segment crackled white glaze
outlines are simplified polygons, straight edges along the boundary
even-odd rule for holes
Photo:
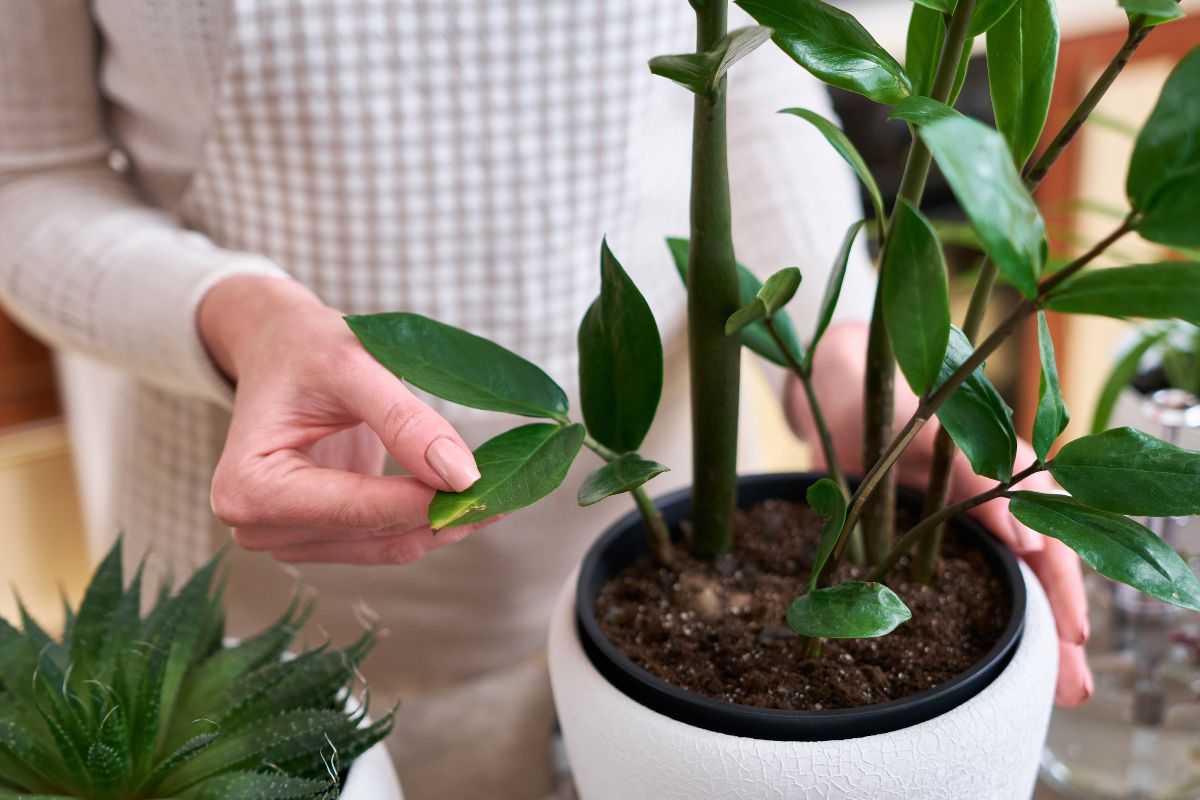
[[[593,667],[581,648],[573,620],[574,574],[559,597],[551,623],[549,649],[552,686],[568,754],[582,800],[699,800],[706,798],[769,800],[1023,800],[1031,796],[1050,714],[1057,667],[1057,644],[1052,615],[1040,583],[1022,566],[1029,597],[1024,636],[1007,669],[981,693],[955,710],[922,724],[888,734],[828,742],[780,742],[723,735],[687,725],[645,708],[611,686]]]
[[[384,743],[380,742],[361,755],[354,763],[348,773],[340,795],[341,800],[403,800],[403,794],[390,757]]]

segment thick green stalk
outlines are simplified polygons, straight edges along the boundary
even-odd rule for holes
[[[630,492],[642,517],[649,546],[659,562],[665,566],[670,566],[674,561],[674,553],[669,531],[659,511],[642,487],[638,487]],[[601,444],[587,433],[583,444],[607,462],[611,462],[619,458],[620,454]]]
[[[711,95],[695,95],[694,106],[688,293],[688,319],[693,439],[693,553],[699,557],[713,557],[729,550],[732,544],[732,519],[736,501],[736,462],[741,336],[725,336],[724,322],[739,306],[739,290],[732,239],[726,140],[726,81],[724,77]],[[727,0],[693,0],[697,21],[697,52],[713,50],[727,33]]]

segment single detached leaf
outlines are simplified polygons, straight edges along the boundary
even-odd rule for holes
[[[1053,310],[1123,318],[1181,319],[1200,326],[1200,263],[1169,261],[1124,267],[1087,270],[1053,290],[1047,298],[1046,307]]]
[[[1200,514],[1200,453],[1181,448],[1129,427],[1124,427],[1077,439],[1065,445],[1050,464],[1051,473],[1060,484],[1077,499],[1091,507],[1107,511],[1138,516],[1184,516]]]
[[[1017,437],[1013,423],[1012,411],[986,376],[982,364],[946,401],[937,412],[939,420],[959,448],[967,457],[976,473],[1002,482],[1011,479],[1017,448]],[[938,380],[939,386],[962,364],[970,357],[974,349],[965,335],[957,327],[952,327],[944,364]]]
[[[1007,142],[1018,169],[1025,163],[1037,145],[1047,118],[1057,62],[1059,39],[1058,19],[1054,0],[1018,0],[987,34],[987,67],[993,107],[997,127]]]
[[[927,97],[913,95],[903,100],[894,107],[888,119],[902,119],[918,126],[924,126],[943,119],[964,118],[962,114],[950,106]]]
[[[929,147],[959,202],[998,268],[1021,293],[1030,298],[1036,297],[1038,279],[1044,260],[1044,222],[1016,169],[1005,141],[996,131],[973,119],[958,117],[931,122],[921,129],[921,137]]]
[[[659,474],[669,471],[669,468],[657,462],[646,459],[635,453],[626,453],[615,460],[604,465],[590,474],[581,485],[578,495],[579,506],[590,506],[610,496],[634,490]]]
[[[1119,360],[1103,386],[1093,414],[1092,433],[1097,434],[1108,428],[1114,408],[1121,392],[1127,388],[1137,376],[1142,359],[1150,350],[1167,336],[1167,330],[1150,331]]]
[[[775,364],[786,369],[790,367],[789,361],[784,355],[763,322],[759,321],[749,325],[742,330],[742,341],[744,346]],[[773,322],[793,359],[799,363],[804,362],[804,351],[791,318],[783,310],[774,316]],[[739,263],[737,267],[741,302],[743,306],[751,304],[762,286],[757,277]],[[680,238],[668,238],[667,243],[681,279],[686,287],[688,278],[688,240]]]
[[[757,26],[750,26],[730,31],[712,51],[678,55],[659,56],[651,59],[649,65],[652,73],[669,79],[697,94],[706,96],[713,93],[730,67],[770,38],[771,30]]]
[[[847,499],[836,482],[828,478],[822,478],[810,486],[805,494],[809,505],[823,520],[819,543],[807,587],[807,592],[812,592],[816,587],[821,574],[837,542],[847,514]]]
[[[741,330],[753,322],[770,318],[792,299],[799,287],[802,277],[798,268],[790,267],[781,270],[770,276],[757,292],[753,300],[730,316],[726,323],[725,331],[728,336]]]
[[[564,391],[542,370],[514,353],[488,340],[417,314],[400,312],[345,317],[347,324],[371,355],[398,377],[442,399],[469,407],[533,417],[564,419],[569,405]]]
[[[883,636],[911,618],[911,612],[899,597],[883,584],[858,581],[850,581],[831,587],[813,590],[793,601],[787,612],[787,620],[790,627],[801,635],[816,638],[866,638]]]
[[[816,325],[802,364],[806,370],[810,369],[813,356],[820,341],[831,322],[839,299],[853,245],[866,220],[859,220],[851,225],[843,239],[828,277],[818,314]]]
[[[820,132],[835,150],[852,168],[868,191],[877,220],[884,220],[884,214],[882,194],[867,164],[853,144],[841,129],[833,123],[815,112],[802,108],[788,108],[779,112],[796,116],[809,122]]]
[[[859,93],[879,103],[892,104],[910,93],[910,83],[899,63],[871,36],[853,16],[819,0],[737,0],[737,4],[761,24],[772,29],[774,41],[787,55],[824,82],[840,88]]]
[[[1200,95],[1200,48],[1196,48],[1183,58],[1168,77],[1156,106],[1137,137],[1127,176],[1126,189],[1132,207],[1144,217],[1136,229],[1145,238],[1165,245],[1190,247],[1200,245],[1200,180],[1200,104],[1195,101]]]
[[[1146,26],[1152,26],[1176,20],[1182,18],[1184,14],[1177,0],[1118,0],[1119,5],[1123,8],[1131,19],[1140,15],[1146,15]]]
[[[1129,585],[1150,596],[1170,604],[1200,611],[1200,581],[1183,559],[1152,531],[1124,516],[1090,508],[1076,500],[1062,495],[1016,492],[1011,497],[1009,510],[1020,522],[1034,530],[1060,540],[1079,554],[1083,561],[1105,576]]]
[[[583,317],[578,334],[579,369],[581,406],[588,431],[597,441],[619,452],[633,451],[641,444],[653,421],[661,395],[663,376],[663,358],[661,340],[653,314],[648,304],[604,242],[601,248],[601,292]]]
[[[1038,458],[1045,461],[1055,441],[1067,427],[1070,419],[1069,412],[1062,395],[1052,339],[1044,312],[1038,311],[1038,329],[1041,372],[1038,404],[1033,427],[1032,442]]]
[[[1017,0],[979,0],[974,11],[968,30],[968,35],[973,37],[987,32],[1003,19]]]
[[[945,22],[942,14],[925,5],[914,4],[908,25],[904,68],[911,79],[913,95],[928,95],[931,90],[934,76],[945,36]]]
[[[915,393],[925,395],[934,386],[944,361],[951,328],[947,271],[942,249],[933,228],[921,213],[907,201],[900,197],[884,254],[881,275],[884,318],[898,364]]]
[[[511,512],[533,504],[553,491],[561,484],[582,445],[585,433],[584,426],[577,424],[563,426],[547,423],[536,423],[509,430],[486,442],[475,451],[475,459],[482,476],[473,486],[460,494],[439,492],[429,506],[430,526],[436,530],[479,522],[498,514]]]

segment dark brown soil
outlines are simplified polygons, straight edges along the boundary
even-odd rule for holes
[[[738,544],[734,552],[711,562],[695,561],[682,552],[675,568],[667,570],[648,558],[630,566],[603,589],[595,607],[604,634],[637,664],[671,683],[715,699],[759,707],[800,710],[856,707],[901,698],[943,683],[968,669],[994,645],[1006,625],[1011,598],[980,553],[963,549],[948,533],[945,552],[932,586],[910,583],[904,561],[887,581],[911,609],[914,618],[883,638],[824,641],[820,658],[803,658],[796,634],[786,625],[786,609],[803,588],[815,550],[820,519],[804,505],[772,500],[738,514],[735,529]],[[839,579],[863,578],[862,569],[843,563],[836,574]]]

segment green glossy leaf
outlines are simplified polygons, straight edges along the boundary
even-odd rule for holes
[[[968,30],[969,36],[977,36],[987,32],[1000,22],[1013,6],[1017,0],[979,0],[975,8]]]
[[[831,587],[813,590],[793,601],[787,612],[787,620],[790,627],[801,635],[816,638],[866,638],[883,636],[911,618],[911,612],[899,597],[884,584],[850,581]]]
[[[1123,8],[1131,19],[1140,15],[1147,15],[1145,23],[1148,27],[1176,20],[1185,16],[1177,0],[1118,0],[1119,5]]]
[[[1149,333],[1145,336],[1119,360],[1103,386],[1093,414],[1092,433],[1097,434],[1108,428],[1114,409],[1121,392],[1128,387],[1137,376],[1141,361],[1147,352],[1166,337],[1167,331],[1162,330]]]
[[[540,368],[495,343],[462,330],[413,313],[383,313],[346,317],[347,324],[372,356],[398,377],[440,398],[464,406],[525,416],[564,419],[569,405],[564,391]]]
[[[952,394],[937,412],[938,419],[960,449],[967,457],[976,473],[1002,482],[1011,479],[1017,448],[1017,437],[1013,423],[1012,412],[985,374],[985,367],[981,366]],[[957,327],[952,327],[945,360],[938,381],[938,386],[971,356],[974,349],[965,335]]]
[[[1070,417],[1061,389],[1052,339],[1044,312],[1038,311],[1038,322],[1039,349],[1041,373],[1038,404],[1032,434],[1032,443],[1038,458],[1045,461],[1055,441],[1067,427]]]
[[[784,355],[762,321],[750,324],[742,330],[742,341],[744,346],[775,364],[786,369],[790,367],[789,361]],[[774,316],[774,325],[787,346],[792,358],[802,363],[804,359],[804,351],[791,319],[783,310]],[[745,306],[750,304],[763,286],[756,276],[742,265],[737,264],[741,304]],[[680,278],[687,287],[688,240],[674,237],[666,239]]]
[[[924,126],[937,121],[947,119],[964,118],[961,113],[947,105],[927,97],[913,95],[905,99],[896,105],[890,114],[888,119],[902,119],[918,126]]]
[[[1137,137],[1127,176],[1126,189],[1132,207],[1143,215],[1136,229],[1145,239],[1166,245],[1186,247],[1200,246],[1200,156],[1200,104],[1195,101],[1200,95],[1200,48],[1196,48],[1183,58],[1169,76],[1154,110]]]
[[[588,432],[599,442],[619,453],[634,450],[641,444],[653,421],[661,395],[663,378],[663,358],[661,341],[651,308],[604,242],[601,249],[601,292],[583,317],[578,334],[579,369],[581,406]]]
[[[1016,491],[1012,496],[1009,507],[1011,513],[1026,526],[1043,534],[1058,539],[1077,552],[1085,563],[1107,577],[1129,585],[1150,596],[1170,604],[1200,611],[1200,582],[1189,566],[1159,537],[1143,526],[1123,516],[1090,508],[1068,496]]]
[[[779,112],[796,116],[812,124],[824,137],[841,157],[849,164],[868,191],[877,220],[885,219],[881,192],[866,162],[850,140],[838,126],[815,112],[802,108],[788,108]]]
[[[1138,516],[1184,516],[1200,514],[1200,453],[1181,448],[1129,427],[1125,427],[1079,438],[1065,445],[1050,463],[1052,476],[1073,496],[1087,505],[1101,510]]]
[[[909,80],[900,65],[862,26],[853,16],[819,0],[737,0],[737,4],[758,22],[772,29],[775,43],[796,62],[826,83],[861,94],[879,103],[892,104],[911,92]]]
[[[818,314],[816,325],[803,361],[804,369],[809,371],[814,354],[819,343],[831,322],[840,296],[849,260],[855,240],[865,224],[867,220],[859,220],[850,226],[844,237],[828,276]]]
[[[945,22],[942,14],[926,6],[914,4],[911,14],[907,34],[904,69],[911,79],[913,95],[928,95],[931,91],[933,79],[945,35]]]
[[[1054,0],[1018,0],[987,34],[987,67],[996,126],[1007,142],[1015,163],[1019,167],[1023,166],[1036,147],[1046,122],[1057,63],[1059,36],[1058,18]]]
[[[954,5],[951,0],[913,0],[914,3],[940,13],[948,14],[952,12]]]
[[[806,499],[809,505],[823,520],[818,547],[806,590],[811,593],[816,587],[822,572],[837,542],[847,514],[847,499],[836,482],[828,478],[822,478],[810,486],[806,493]]]
[[[932,121],[921,129],[921,138],[925,141],[993,261],[1010,282],[1029,298],[1036,297],[1038,279],[1044,260],[1044,224],[1038,209],[1016,170],[1004,139],[996,131],[977,121],[963,117]]]
[[[1169,261],[1115,268],[1085,270],[1052,291],[1046,301],[1046,308],[1065,312],[1090,314],[1120,318],[1180,319],[1200,325],[1200,263]]]
[[[947,269],[940,243],[932,227],[922,214],[906,200],[900,198],[896,206],[895,217],[884,253],[881,274],[884,318],[898,365],[916,394],[925,395],[934,386],[943,365],[951,328]]]
[[[763,284],[749,304],[742,307],[728,318],[725,328],[726,335],[731,335],[740,331],[753,322],[770,318],[792,299],[799,287],[802,277],[798,268],[790,267],[774,273]]]
[[[750,26],[730,31],[714,50],[701,53],[661,56],[650,59],[649,66],[652,73],[669,79],[697,94],[706,96],[713,93],[731,66],[754,50],[771,36],[771,30],[758,26]]]
[[[535,423],[510,430],[491,439],[474,451],[475,459],[482,476],[473,486],[460,493],[438,492],[429,508],[430,524],[435,530],[479,522],[499,514],[515,511],[535,503],[556,489],[563,481],[571,464],[581,448],[585,433],[584,426],[576,424],[562,426],[545,423]]]
[[[633,490],[641,486],[654,477],[670,470],[665,465],[646,459],[635,453],[627,453],[597,469],[588,476],[579,489],[578,502],[580,506],[590,506],[608,497]]]

